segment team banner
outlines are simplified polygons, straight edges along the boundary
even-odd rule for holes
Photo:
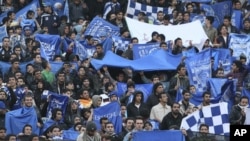
[[[203,29],[201,22],[199,21],[198,20],[190,23],[179,25],[170,26],[156,25],[149,24],[145,23],[126,17],[127,24],[130,31],[131,36],[133,37],[137,37],[139,39],[139,43],[145,43],[151,40],[151,36],[152,32],[156,31],[160,34],[164,34],[166,40],[170,40],[174,41],[176,38],[180,37],[182,40],[184,46],[189,46],[190,40],[191,40],[194,46],[195,46],[201,51],[205,42],[206,39],[209,39]],[[196,36],[190,36],[190,34],[194,35]]]
[[[233,57],[236,57],[237,60],[239,60],[240,55],[243,54],[247,57],[246,61],[246,65],[249,61],[250,57],[250,36],[248,35],[244,35],[240,34],[230,33],[229,36],[229,48],[233,49]]]
[[[210,61],[211,55],[211,51],[209,50],[205,50],[201,52],[194,56],[186,58],[186,61],[185,61],[187,69],[188,75],[190,82],[190,84],[195,86],[198,93],[199,92],[204,92],[207,88],[206,83],[208,78],[211,78],[211,65]]]
[[[154,52],[155,51],[160,49],[159,45],[161,44],[158,43],[150,43],[146,44],[133,44],[133,49],[132,47],[133,51],[133,59],[135,60],[146,56]]]

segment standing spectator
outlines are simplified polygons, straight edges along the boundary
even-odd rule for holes
[[[203,28],[206,34],[211,42],[215,42],[215,40],[217,36],[217,30],[213,27],[214,17],[210,16],[207,16],[205,20],[205,26],[204,24]]]
[[[77,19],[81,17],[87,18],[88,17],[87,14],[89,9],[87,5],[84,1],[78,0],[74,0],[72,1],[74,2],[70,3],[69,8],[69,14],[70,22],[73,23],[73,26],[75,22],[76,24]]]
[[[223,25],[227,27],[228,33],[239,33],[239,29],[236,28],[236,27],[232,25],[231,20],[231,16],[225,15],[223,19],[223,21],[222,25],[219,26],[218,29],[221,29],[220,27],[223,26]],[[220,30],[217,31],[219,32]]]
[[[105,3],[103,14],[103,18],[106,19],[109,12],[116,12],[120,10],[121,10],[120,3],[116,0],[110,0],[110,1]]]
[[[176,127],[180,128],[181,122],[183,117],[180,112],[180,104],[175,102],[175,103],[172,104],[171,108],[171,112],[166,115],[163,119],[161,124],[160,127],[161,130],[169,130],[171,126],[178,126]]]
[[[60,21],[59,16],[57,16],[54,12],[52,8],[52,6],[50,2],[46,2],[44,5],[44,12],[41,17],[42,19],[41,25],[42,27],[46,26],[48,28],[49,34],[56,35],[60,34],[59,33],[58,28],[60,25]]]
[[[176,96],[177,92],[178,89],[187,90],[188,90],[190,84],[189,81],[188,77],[186,75],[186,69],[185,65],[181,64],[179,66],[178,64],[177,70],[177,74],[170,79],[169,93],[173,101],[175,101]]]
[[[203,91],[202,98],[202,103],[199,105],[198,106],[199,109],[202,109],[202,107],[210,105],[210,103],[211,93],[207,91],[205,91],[204,93]]]
[[[143,131],[144,122],[142,117],[138,116],[140,117],[136,117],[135,120],[135,122],[134,129],[130,132],[127,133],[123,140],[124,141],[130,141],[132,138],[132,133],[134,132]]]
[[[222,25],[219,29],[219,32],[218,36],[215,41],[213,45],[214,47],[221,48],[225,48],[227,49],[229,45],[229,35],[228,30],[226,26]]]
[[[250,19],[245,19],[243,22],[243,28],[240,32],[240,34],[242,34],[249,35],[250,33]]]
[[[179,101],[180,107],[180,112],[184,117],[193,112],[192,111],[192,110],[195,105],[189,101],[191,97],[191,95],[189,91],[187,90],[183,90],[182,93],[182,99],[183,100]]]
[[[171,113],[171,107],[168,105],[167,104],[169,98],[168,97],[166,93],[160,93],[158,96],[159,100],[159,104],[156,105],[152,107],[150,114],[150,118],[151,120],[155,120],[160,123],[162,122],[162,120],[166,114],[167,115],[170,111]]]
[[[116,13],[116,18],[111,21],[111,23],[119,27],[121,29],[119,30],[127,29],[127,25],[124,17],[124,13],[122,11],[118,10],[114,13]]]
[[[101,141],[101,137],[99,133],[97,132],[97,128],[95,123],[91,121],[87,123],[86,127],[86,131],[82,133],[78,136],[76,141]]]
[[[246,111],[249,105],[249,98],[245,96],[242,96],[240,99],[240,100],[239,104],[233,106],[231,111],[229,115],[230,124],[233,125],[243,125],[246,121],[245,122],[246,118]]]
[[[143,92],[139,91],[135,91],[137,92],[134,92],[133,99],[131,103],[127,106],[127,111],[128,117],[144,116],[148,116],[149,115],[149,111],[148,107],[144,102],[144,97]]]
[[[125,124],[122,129],[122,132],[119,133],[119,141],[122,141],[125,136],[127,133],[132,131],[134,126],[134,119],[130,117],[129,117],[125,119]]]
[[[2,40],[2,46],[0,52],[1,56],[0,54],[0,61],[8,62],[12,53],[11,46],[10,45],[10,41],[9,37],[4,37]]]

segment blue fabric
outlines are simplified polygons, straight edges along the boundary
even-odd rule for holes
[[[231,22],[232,20],[232,25],[233,25],[238,29],[242,29],[242,21],[243,17],[242,12],[241,10],[233,10],[232,15]]]
[[[1,26],[0,29],[0,41],[2,44],[2,40],[4,37],[8,37],[7,30],[6,26]]]
[[[5,121],[5,125],[6,129],[7,129],[6,134],[16,134],[16,135],[22,132],[22,127],[23,129],[24,125],[29,124],[32,126],[32,132],[36,134],[39,134],[40,130],[37,126],[37,122],[38,123],[36,111],[34,107],[24,107],[19,109],[11,111],[10,111],[6,113]]]
[[[52,0],[54,1],[48,0],[43,0],[43,3],[50,3],[51,6],[55,13],[57,13],[57,14],[59,17],[63,15],[66,15],[69,19],[68,15],[69,17],[68,8],[68,0]],[[62,7],[61,9],[60,6],[57,5],[61,5]]]
[[[62,112],[64,116],[65,114],[65,113],[67,106],[69,98],[66,96],[61,95],[51,92],[49,92],[50,96],[50,99],[49,104],[47,110],[47,118],[51,118],[52,114],[53,113],[51,113],[54,108],[58,108],[62,109]]]
[[[213,26],[217,28],[219,25],[223,23],[223,17],[226,15],[231,15],[232,11],[232,2],[230,1],[223,1],[225,2],[221,2],[210,5],[206,4],[202,4],[201,9],[205,11],[206,12],[206,16],[214,16],[214,21]]]
[[[119,36],[120,34],[120,28],[112,24],[97,16],[90,22],[90,23],[84,34],[85,35],[90,35],[96,38],[100,39],[102,37],[100,36],[111,37],[113,35]]]
[[[113,123],[114,124],[114,128],[116,133],[120,133],[122,130],[122,119],[120,111],[121,111],[120,108],[120,104],[117,102],[112,102],[104,106],[94,109],[94,115],[93,120],[96,124],[97,125],[97,129],[100,130],[101,128],[100,122],[100,118],[105,117],[107,117],[109,121]]]
[[[170,130],[167,130],[163,131],[153,131],[149,132],[145,131],[138,132],[134,132],[132,136],[133,136],[133,137],[132,141],[167,141],[165,140],[172,141],[185,141],[185,137],[184,136],[180,130],[176,130],[175,132],[175,130],[171,131]]]
[[[79,134],[79,132],[72,130],[63,130],[63,140],[76,140]]]
[[[83,46],[85,45],[83,45],[78,41],[74,41],[75,45],[75,47],[73,49],[73,53],[79,56],[79,59],[82,60],[86,59],[88,56],[86,48]]]
[[[147,44],[134,44],[132,48],[133,50],[133,59],[135,60],[146,56],[154,52],[155,51],[160,49],[159,45],[161,44],[157,43],[149,43]]]
[[[219,101],[227,102],[228,104],[228,108],[229,114],[231,110],[233,105],[234,105],[235,96],[236,88],[236,82],[238,81],[234,80],[227,80],[223,86],[221,88],[221,100]]]
[[[109,37],[105,39],[100,43],[102,44],[104,53],[109,52],[107,51],[112,51],[113,42],[112,38],[109,38]]]
[[[144,97],[144,101],[145,103],[150,95],[151,95],[153,87],[153,84],[149,83],[151,84],[135,84],[135,89],[143,92]],[[117,93],[118,97],[122,97],[123,93],[124,95],[127,89],[127,84],[125,83],[118,82],[117,85]]]
[[[212,57],[214,57],[214,64],[213,69],[216,70],[221,67],[224,69],[224,74],[228,74],[231,70],[232,58],[231,53],[229,49],[212,49]]]
[[[91,63],[95,69],[99,70],[100,69],[104,66],[116,67],[123,68],[130,68],[134,70],[135,71],[144,71],[163,70],[175,70],[177,67],[179,63],[180,65],[182,55],[181,54],[177,55],[173,55],[164,50],[160,50],[151,54],[140,59],[134,60],[132,61],[119,56],[110,51],[107,52],[105,56],[102,60],[93,59],[92,58]]]
[[[209,50],[204,50],[201,52],[197,53],[197,55],[191,57],[187,57],[185,62],[188,74],[189,80],[190,80],[190,84],[195,86],[197,92],[202,92],[206,90],[206,84],[207,78],[210,78],[211,76],[211,64],[210,66],[211,51]]]
[[[16,103],[13,105],[13,109],[18,109],[22,107],[22,100],[25,94],[24,91],[25,90],[21,87],[20,87],[16,88],[16,90],[14,92],[15,96],[16,94],[17,99]]]
[[[193,48],[183,51],[182,50],[182,55],[186,57],[191,57],[196,55],[196,51],[194,47],[191,47]]]
[[[45,51],[43,52],[45,53],[40,55],[46,55],[46,58],[51,61],[53,60],[55,55],[59,55],[61,53],[60,50],[60,45],[61,39],[59,35],[48,35],[40,34],[36,34],[35,36],[35,40],[39,41],[41,45],[41,50]]]
[[[42,134],[50,127],[55,124],[57,123],[53,120],[51,119],[50,119],[44,123],[41,133]]]

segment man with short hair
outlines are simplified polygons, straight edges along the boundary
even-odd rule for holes
[[[134,132],[143,131],[144,122],[142,117],[138,116],[140,117],[136,117],[135,120],[135,125],[134,129],[130,132],[127,133],[123,140],[124,141],[130,141],[132,138],[132,133]]]
[[[167,94],[163,92],[164,93],[160,93],[158,96],[159,100],[159,104],[156,105],[152,107],[150,114],[150,118],[151,120],[155,120],[159,122],[160,124],[162,121],[163,117],[169,113],[170,111],[171,113],[171,108],[168,104],[167,106],[168,98]]]
[[[5,141],[6,134],[6,130],[8,130],[4,127],[0,127],[0,141]]]
[[[134,123],[134,119],[130,117],[129,117],[125,119],[125,124],[122,129],[122,132],[119,133],[119,141],[122,141],[124,137],[125,137],[127,133],[132,131],[133,129]]]
[[[198,106],[199,109],[203,108],[202,107],[210,105],[210,103],[211,93],[207,91],[203,92],[202,96],[203,100],[201,104],[199,105]]]
[[[187,90],[183,90],[182,93],[182,99],[183,100],[179,101],[180,107],[180,112],[183,116],[187,116],[188,114],[192,113],[192,110],[195,105],[189,101],[191,97],[191,95],[189,91]]]
[[[100,129],[99,133],[101,136],[106,133],[105,126],[105,124],[109,122],[108,118],[107,117],[104,117],[100,118],[101,131]]]
[[[10,41],[9,37],[4,37],[2,40],[2,46],[0,52],[1,56],[0,54],[0,61],[8,62],[12,53],[12,50],[10,45]]]
[[[117,134],[115,133],[114,126],[112,122],[108,122],[105,124],[105,128],[106,132],[105,135],[111,136],[111,141],[118,141],[118,139],[119,139]]]

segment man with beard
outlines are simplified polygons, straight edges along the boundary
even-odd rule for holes
[[[166,115],[163,119],[161,124],[160,127],[161,130],[168,130],[172,128],[169,128],[175,126],[179,128],[180,128],[180,127],[183,117],[180,112],[180,104],[176,102],[172,104],[171,109],[172,111]]]
[[[203,101],[198,107],[200,110],[203,106],[207,106],[211,104],[210,103],[211,93],[207,91],[205,92],[203,92],[202,99],[203,97]]]

